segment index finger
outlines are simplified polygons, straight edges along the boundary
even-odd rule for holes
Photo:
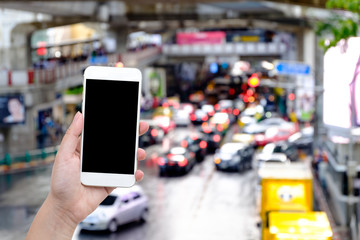
[[[139,126],[139,136],[140,136],[147,132],[149,128],[149,124],[145,122],[140,121]]]

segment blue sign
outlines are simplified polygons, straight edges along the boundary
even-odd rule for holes
[[[92,65],[105,65],[108,63],[108,59],[107,56],[93,56],[89,59],[89,63]]]
[[[282,62],[278,62],[275,67],[279,75],[309,75],[310,73],[310,66],[306,64],[300,63]]]

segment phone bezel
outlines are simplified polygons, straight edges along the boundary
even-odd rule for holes
[[[81,183],[88,186],[120,187],[130,187],[134,185],[136,181],[135,178],[135,173],[137,169],[137,153],[139,133],[140,105],[141,87],[141,83],[142,75],[139,69],[133,68],[121,68],[109,67],[95,66],[87,67],[84,73],[83,94],[83,98],[82,109],[84,120],[85,121],[86,116],[85,102],[86,86],[86,82],[90,80],[99,80],[122,81],[131,81],[139,83],[138,102],[137,111],[136,138],[135,148],[134,165],[134,174],[124,174],[104,173],[84,172],[82,171],[83,155],[83,138],[84,134],[82,134],[81,139],[81,160],[80,175]]]

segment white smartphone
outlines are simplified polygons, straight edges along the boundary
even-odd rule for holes
[[[138,69],[132,68],[123,68],[92,66],[87,68],[84,73],[84,78],[83,101],[82,110],[84,118],[84,125],[82,134],[81,155],[81,181],[84,185],[95,186],[120,187],[129,187],[135,184],[135,173],[137,166],[137,157],[139,122],[140,106],[141,84],[141,73]]]

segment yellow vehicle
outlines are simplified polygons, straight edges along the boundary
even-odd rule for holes
[[[267,239],[272,240],[296,239],[307,240],[331,240],[333,234],[330,225],[329,221],[325,212],[308,212],[304,213],[292,212],[271,212],[269,215],[269,234]]]
[[[282,164],[280,163],[261,164],[258,174],[261,180],[261,195],[260,214],[262,221],[262,232],[263,240],[287,239],[331,239],[332,234],[330,226],[325,214],[320,212],[313,212],[312,176],[311,172],[309,167],[303,163]],[[325,238],[302,237],[305,233],[311,236],[321,236]],[[303,226],[311,221],[313,226],[319,226],[312,228]],[[302,234],[299,238],[299,233]]]
[[[312,211],[313,207],[312,180],[312,175],[310,169],[305,164],[301,163],[284,164],[278,163],[273,163],[269,164],[263,164],[259,170],[258,173],[261,180],[261,207],[260,214],[263,221],[265,220],[270,211],[298,211],[305,212]]]

